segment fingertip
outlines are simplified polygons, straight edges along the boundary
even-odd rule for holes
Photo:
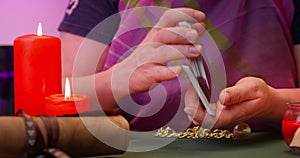
[[[200,56],[203,51],[203,47],[200,45],[194,45],[189,47],[189,52],[196,57]]]
[[[187,115],[192,115],[191,110],[191,108],[190,107],[186,107],[185,106],[184,111]]]
[[[195,120],[190,116],[188,116],[188,120],[190,121],[195,125],[200,125],[200,123]]]
[[[194,120],[192,120],[193,124],[197,126],[201,124],[200,123]]]
[[[194,121],[192,117],[188,115],[188,120],[192,122],[193,121]]]
[[[176,76],[180,76],[182,74],[182,70],[183,71],[181,66],[177,65],[178,66],[173,66],[169,67],[170,70],[174,73],[175,73]]]
[[[199,21],[203,21],[204,20],[206,16],[203,12],[199,11],[196,11],[194,14],[194,18]]]
[[[205,23],[203,22],[200,23],[200,25],[205,29],[203,30],[207,30],[207,27]]]
[[[219,95],[219,101],[223,106],[225,103],[225,101],[227,93],[226,90],[225,90],[221,91],[221,93]]]

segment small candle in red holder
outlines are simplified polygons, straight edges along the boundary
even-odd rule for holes
[[[291,144],[289,143],[291,142],[293,138],[295,133],[300,126],[300,122],[298,122],[294,120],[283,120],[282,123],[282,131],[284,138],[285,139],[287,144]]]
[[[89,111],[89,99],[87,96],[79,94],[71,94],[70,85],[68,78],[66,78],[65,90],[65,94],[54,94],[49,96],[45,98],[46,100],[46,115],[55,116],[60,116],[68,114],[76,114],[81,112],[85,112]]]
[[[61,42],[59,38],[42,34],[42,27],[40,22],[38,26],[37,34],[24,35],[19,37],[14,40],[14,109],[16,113],[19,110],[23,110],[27,113],[31,115],[45,115],[45,97],[54,94],[61,93],[62,89],[61,82]]]
[[[292,103],[287,103],[287,109],[283,118],[282,123],[282,132],[284,139],[285,140],[287,145],[289,146],[293,138],[296,131],[300,126],[300,102],[296,102]]]

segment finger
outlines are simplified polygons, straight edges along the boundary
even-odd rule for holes
[[[170,66],[169,69],[178,77],[181,75],[183,70],[181,66]]]
[[[199,98],[192,84],[190,82],[187,91],[186,89],[185,98],[185,107],[187,107],[198,108],[199,104]]]
[[[157,22],[157,27],[171,27],[175,26],[178,22],[185,21],[187,21],[193,23],[197,22],[201,22],[205,19],[205,15],[203,12],[189,8],[178,8],[176,9],[170,9],[166,11],[160,19],[158,23]]]
[[[154,61],[158,61],[161,63],[165,63],[169,61],[182,59],[187,58],[193,58],[198,57],[200,56],[203,49],[201,45],[159,45],[161,46],[157,47],[155,53],[152,54],[154,59]],[[159,55],[155,54],[158,53],[159,53]]]
[[[206,114],[205,113],[203,110],[192,108],[194,107],[186,107],[185,106],[184,111],[187,115],[189,120],[193,122],[195,125],[199,125],[202,121],[204,117],[202,117]]]
[[[205,33],[206,29],[206,25],[203,23],[194,23],[192,26],[192,28],[196,30],[199,35],[203,35]]]
[[[194,125],[200,125],[200,122],[199,122],[195,120],[194,119],[193,117],[189,116],[188,115],[188,119],[192,122],[193,122]]]
[[[160,81],[170,80],[175,78],[181,75],[183,70],[182,71],[182,67],[178,65],[179,66],[171,66],[169,67],[161,65],[155,67],[153,73],[154,71],[156,82],[162,82]]]
[[[172,44],[186,44],[195,43],[199,37],[199,36],[198,32],[194,29],[190,28],[176,27],[169,27],[171,28],[162,29],[158,30],[155,35],[154,37],[153,35],[152,41],[156,41],[161,43]]]
[[[198,41],[197,40],[206,30],[200,23],[197,23],[193,24],[192,28],[178,27],[171,27],[163,29],[160,29],[156,31],[155,36],[153,36],[152,41],[155,41],[168,44],[175,44],[179,43],[184,44],[191,43],[193,44]]]
[[[181,75],[183,70],[182,71],[182,67],[178,65],[177,66],[173,66],[167,67],[167,66],[155,63],[148,63],[150,64],[145,64],[138,68],[141,70],[142,69],[145,71],[140,71],[137,73],[144,74],[144,75],[145,78],[153,80],[150,82],[158,83],[162,81],[169,80],[173,79]]]
[[[189,86],[185,94],[185,106],[184,111],[187,115],[190,121],[192,121],[195,125],[199,125],[200,119],[197,117],[196,119],[195,117],[199,115],[200,117],[203,113],[204,115],[204,112],[200,102],[199,103],[199,98],[194,88],[190,83]]]
[[[237,85],[225,89],[220,93],[219,98],[220,102],[224,105],[232,105],[249,100],[253,100],[258,98],[258,96],[257,94],[259,90],[259,84],[256,83],[258,82],[240,82],[236,84]]]
[[[146,63],[148,64],[143,64],[137,67],[132,71],[129,84],[131,94],[132,93],[136,93],[145,91],[150,89],[159,83],[163,81],[165,81],[173,79],[181,75],[182,71],[182,67],[180,66],[176,66],[168,67],[164,65],[156,63]]]
[[[144,43],[139,45],[135,51],[140,53],[132,53],[123,63],[126,63],[134,67],[144,64],[149,63],[155,63],[164,64],[170,61],[183,59],[190,58],[195,58],[200,56],[203,49],[201,45],[170,45],[159,43],[150,42],[146,42]],[[130,62],[130,61],[134,61],[135,62]]]
[[[218,119],[215,125],[216,128],[220,128],[220,127],[224,128],[227,127],[231,127],[239,123],[243,122],[252,118],[260,112],[253,109],[253,101],[248,101],[240,104],[236,104],[232,106],[227,106],[225,107],[220,104],[220,102],[218,102],[218,107],[224,107],[222,108],[217,108],[219,115]]]

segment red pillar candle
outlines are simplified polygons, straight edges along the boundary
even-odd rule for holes
[[[38,35],[26,35],[19,37],[14,40],[14,91],[15,112],[21,109],[25,111],[31,115],[41,115],[45,114],[45,97],[54,94],[61,93],[61,42],[59,38],[51,36],[42,35],[41,25],[39,23],[38,31]]]
[[[68,114],[76,114],[81,112],[85,112],[89,111],[89,99],[87,96],[80,94],[71,94],[70,86],[68,78],[66,78],[65,90],[65,94],[53,94],[47,97],[46,98],[46,115],[55,116],[60,116]]]

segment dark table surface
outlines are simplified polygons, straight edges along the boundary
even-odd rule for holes
[[[285,143],[283,139],[281,134],[267,133],[252,133],[247,139],[243,140],[219,139],[178,139],[162,138],[154,137],[150,132],[145,135],[141,136],[132,136],[129,146],[128,151],[121,155],[105,156],[100,156],[103,157],[134,158],[200,158],[204,157],[209,158],[277,158],[289,158],[300,157],[300,155],[293,154]],[[162,144],[166,144],[162,148]]]

